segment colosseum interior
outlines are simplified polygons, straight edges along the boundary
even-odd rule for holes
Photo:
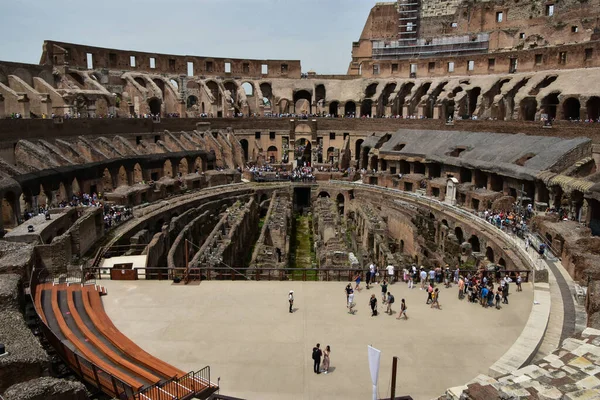
[[[198,57],[103,48],[48,40],[43,43],[39,65],[0,61],[0,358],[0,400],[83,399],[229,399],[364,398],[371,395],[366,356],[354,358],[334,352],[329,384],[312,383],[304,338],[273,338],[298,342],[301,353],[283,353],[306,362],[289,370],[268,360],[246,365],[253,356],[271,352],[273,344],[239,341],[270,336],[259,328],[285,332],[287,314],[276,313],[254,325],[241,314],[217,324],[219,315],[208,315],[181,351],[155,320],[201,308],[201,301],[177,296],[245,292],[240,309],[265,306],[259,313],[271,314],[268,296],[276,290],[287,308],[287,289],[296,288],[298,330],[325,323],[309,316],[334,307],[318,290],[338,293],[375,263],[383,277],[394,265],[389,288],[399,298],[419,295],[407,289],[405,269],[456,270],[474,280],[511,277],[511,308],[506,304],[492,319],[464,309],[454,290],[439,285],[446,315],[425,333],[403,327],[418,323],[426,332],[437,317],[417,319],[431,310],[412,302],[406,325],[379,314],[380,331],[409,332],[395,342],[384,342],[378,399],[600,399],[600,132],[600,0],[428,0],[401,0],[373,4],[359,39],[347,44],[353,54],[345,75],[323,75],[302,69],[301,61]],[[368,295],[356,291],[358,315],[332,311],[328,334],[334,335],[344,325],[375,326],[366,309]],[[400,358],[398,389],[390,389],[392,355]],[[444,368],[429,364],[409,343],[428,349]],[[482,328],[479,337],[463,337],[458,325]],[[350,353],[374,343],[357,331],[356,347]],[[428,370],[444,376],[427,388]],[[153,314],[163,303],[172,303],[176,310]],[[229,314],[226,298],[214,312]],[[523,281],[524,293],[515,293],[517,278]],[[447,354],[429,341],[457,350]],[[137,308],[134,298],[156,307]],[[302,375],[303,385],[290,379]],[[344,339],[332,347],[345,348]]]

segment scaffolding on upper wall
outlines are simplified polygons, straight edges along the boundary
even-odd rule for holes
[[[398,41],[403,43],[401,45],[414,45],[418,37],[418,32],[420,24],[420,0],[398,0],[397,5],[399,18]]]

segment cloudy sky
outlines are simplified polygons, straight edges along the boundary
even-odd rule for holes
[[[374,0],[119,0],[86,1],[76,0],[0,0],[0,60],[39,64],[44,39],[78,43],[111,48],[173,54],[239,58],[276,59],[300,59],[304,73],[311,69],[323,74],[345,73],[351,58],[351,43],[358,39]]]

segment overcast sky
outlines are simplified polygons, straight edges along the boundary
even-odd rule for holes
[[[374,0],[104,0],[100,1],[80,0],[0,0],[0,60],[39,64],[44,39],[77,43],[117,49],[202,56],[267,59],[300,59],[304,73],[311,69],[321,74],[346,73],[351,57],[351,43],[358,39]]]

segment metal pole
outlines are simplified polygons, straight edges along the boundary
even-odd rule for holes
[[[391,391],[391,400],[395,400],[396,385],[397,365],[398,357],[394,356],[393,359],[392,370]]]

